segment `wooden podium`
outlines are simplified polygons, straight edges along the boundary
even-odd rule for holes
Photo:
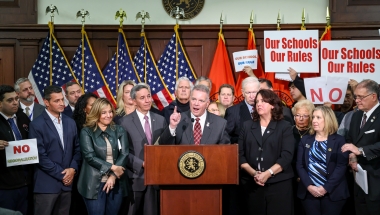
[[[145,185],[160,185],[160,207],[161,215],[222,215],[222,185],[231,184],[238,184],[238,144],[231,145],[152,145],[145,145],[144,151],[145,169]],[[199,177],[191,179],[186,177],[180,172],[179,163],[180,157],[190,151],[194,151],[202,156],[205,164],[203,173]]]

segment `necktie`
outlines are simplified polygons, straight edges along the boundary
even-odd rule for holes
[[[202,135],[201,126],[199,122],[200,118],[196,118],[196,122],[194,126],[194,141],[195,145],[199,145],[200,143],[200,142]]]
[[[363,116],[362,122],[360,128],[363,128],[366,122],[367,115],[365,113]]]
[[[152,137],[152,133],[150,127],[149,121],[149,117],[145,115],[144,117],[145,121],[144,127],[146,136],[149,144],[150,146],[152,143],[151,141]]]
[[[313,182],[315,186],[320,186],[324,185],[327,181],[326,177],[327,175],[326,155],[327,149],[327,140],[323,141],[315,141],[310,149],[309,154],[309,158],[308,173],[310,178]]]
[[[22,138],[21,134],[16,125],[13,118],[9,118],[8,121],[15,136],[16,140],[22,140]]]
[[[25,110],[25,114],[29,117],[30,117],[30,113],[29,112],[30,108],[28,107],[26,107]]]

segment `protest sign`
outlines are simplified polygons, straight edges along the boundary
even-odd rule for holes
[[[315,104],[322,104],[325,102],[329,102],[333,104],[343,104],[346,92],[349,79],[345,77],[318,77],[316,78],[305,78],[304,81],[306,94],[306,98],[311,101]]]
[[[9,144],[5,149],[6,157],[6,161],[7,167],[21,165],[37,163],[39,163],[38,151],[37,147],[37,143],[36,139],[24,139],[26,140],[12,141],[8,142]]]
[[[249,66],[253,69],[257,69],[257,50],[247,50],[243,51],[235,52],[233,54],[235,68],[235,72],[239,72],[243,70],[244,66]]]

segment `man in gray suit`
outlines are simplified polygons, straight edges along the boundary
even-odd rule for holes
[[[28,78],[19,78],[16,82],[14,86],[14,88],[20,100],[20,106],[23,110],[24,113],[28,116],[31,121],[39,116],[45,109],[45,107],[39,104],[34,102],[35,98],[35,93],[31,83],[30,82]]]
[[[158,191],[152,186],[144,186],[144,144],[152,145],[156,142],[160,135],[167,126],[165,118],[150,111],[152,103],[152,98],[150,89],[148,85],[144,83],[139,83],[131,89],[131,97],[136,106],[136,110],[130,114],[120,119],[119,123],[127,132],[129,143],[129,153],[126,166],[133,192],[128,197],[130,201],[128,215],[154,215],[158,214],[159,207],[158,206]]]
[[[191,92],[190,99],[190,110],[179,114],[175,109],[170,118],[170,124],[162,134],[159,140],[159,144],[183,144],[188,145],[197,144],[195,145],[204,144],[226,144],[230,143],[230,139],[225,129],[227,121],[221,117],[208,112],[206,110],[210,102],[209,99],[209,88],[203,85],[195,85]]]

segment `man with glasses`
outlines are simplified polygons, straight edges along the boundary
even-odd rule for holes
[[[160,137],[159,144],[174,144],[189,145],[196,144],[194,145],[205,144],[230,144],[230,139],[225,129],[227,123],[225,119],[210,113],[206,110],[210,102],[209,99],[209,95],[210,91],[208,87],[200,84],[201,85],[195,85],[190,95],[190,110],[182,113],[177,112],[177,108],[175,108],[173,113],[170,117],[170,122],[168,127],[164,131]]]
[[[359,110],[353,114],[348,134],[346,140],[347,143],[342,146],[342,152],[350,151],[349,162],[352,169],[357,172],[358,170],[358,164],[363,169],[367,171],[368,186],[368,195],[355,183],[354,188],[354,193],[356,214],[361,214],[376,215],[380,214],[380,130],[380,110],[378,98],[379,96],[379,85],[373,80],[366,79],[358,84],[354,92],[354,98]]]

